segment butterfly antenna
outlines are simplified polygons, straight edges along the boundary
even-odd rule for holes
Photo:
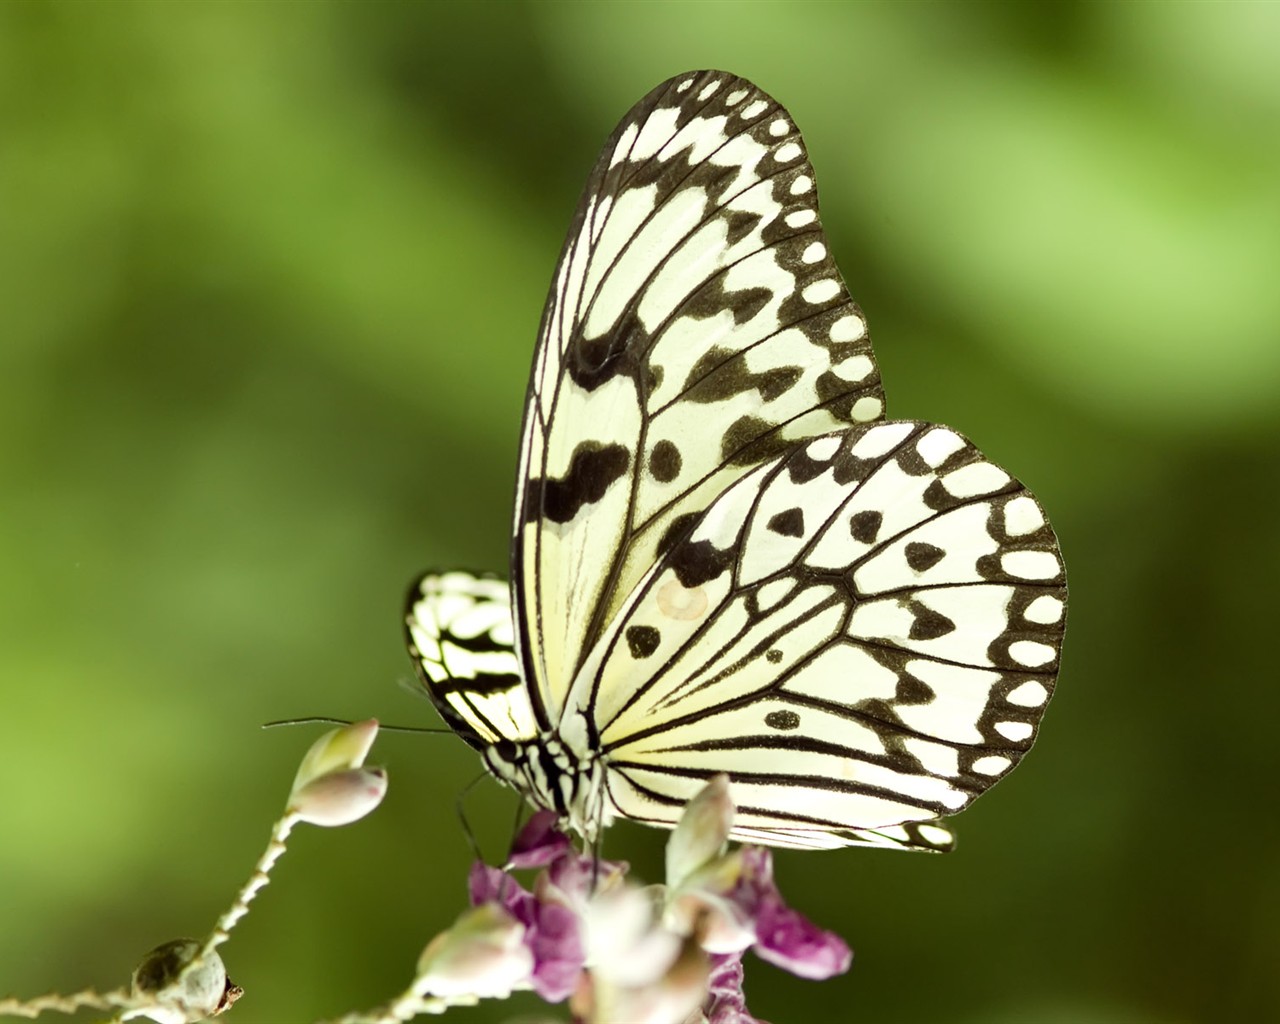
[[[288,726],[314,724],[326,724],[344,726],[354,724],[349,720],[324,716],[310,716],[306,717],[271,721],[263,724],[264,729],[282,726]],[[387,731],[426,734],[453,735],[452,730],[435,728],[379,724],[379,731]]]

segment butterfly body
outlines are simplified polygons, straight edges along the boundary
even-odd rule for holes
[[[603,801],[604,763],[590,750],[574,750],[555,732],[547,732],[529,741],[517,743],[503,742],[486,746],[481,753],[486,767],[494,777],[522,793],[536,806],[554,811],[567,827],[588,839],[594,839],[601,828],[612,822],[612,815],[606,812]]]
[[[784,846],[872,845],[945,850],[952,838],[938,818],[959,810],[1014,767],[1031,743],[1055,679],[1065,615],[1065,577],[1054,534],[1034,497],[954,430],[924,422],[883,420],[884,397],[862,314],[850,298],[821,231],[811,167],[787,111],[749,82],[718,71],[672,78],[635,105],[605,144],[572,222],[544,314],[526,404],[513,531],[511,583],[460,572],[426,574],[412,589],[406,617],[409,646],[426,690],[447,722],[479,751],[491,772],[588,838],[617,815],[668,828],[707,777],[726,771],[738,806],[736,838]]]

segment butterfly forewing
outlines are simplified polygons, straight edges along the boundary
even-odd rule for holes
[[[546,727],[559,720],[568,690],[589,652],[641,578],[724,489],[798,440],[883,415],[883,398],[862,315],[849,297],[819,225],[814,177],[799,134],[784,108],[752,84],[722,72],[684,74],[658,87],[628,113],[604,147],[583,195],[558,264],[544,316],[526,405],[512,557],[517,643],[533,692],[534,710]]]
[[[1055,679],[1065,611],[1065,582],[1056,540],[1035,498],[954,431],[921,422],[885,422],[818,437],[751,471],[718,497],[688,537],[676,543],[637,587],[579,679],[573,702],[590,708],[608,764],[608,795],[620,815],[668,824],[711,774],[731,773],[739,834],[783,845],[877,844],[883,836],[861,834],[956,813],[1011,769],[1030,746]],[[885,844],[945,846],[942,828],[931,834],[889,838]]]

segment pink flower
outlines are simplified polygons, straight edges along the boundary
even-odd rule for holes
[[[541,899],[523,887],[508,873],[478,862],[472,867],[469,880],[470,898],[473,906],[497,905],[524,926],[524,944],[532,957],[533,966],[530,980],[535,991],[548,1002],[561,1002],[575,991],[585,963],[580,922],[576,911],[554,898],[545,895]]]
[[[574,998],[571,1007],[578,1016],[599,1022],[625,1014],[628,1019],[693,1024],[761,1024],[749,1014],[743,992],[743,953],[752,948],[760,958],[807,979],[824,979],[848,970],[853,954],[840,936],[820,928],[786,904],[774,880],[771,851],[750,845],[725,852],[734,811],[727,778],[719,775],[691,801],[667,847],[667,885],[642,888],[626,879],[627,865],[578,853],[550,811],[537,812],[515,838],[506,871],[476,862],[469,875],[469,900],[474,908],[488,908],[519,930],[518,943],[529,967],[522,987],[531,987],[549,1003]],[[539,868],[531,888],[524,887],[509,871]]]

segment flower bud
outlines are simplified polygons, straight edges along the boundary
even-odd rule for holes
[[[503,909],[488,902],[463,913],[452,928],[440,934],[426,947],[418,962],[414,991],[420,996],[506,998],[515,988],[526,988],[534,968],[534,957],[524,943],[525,927]]]
[[[737,849],[706,864],[686,877],[680,887],[669,891],[664,919],[666,926],[682,935],[698,935],[703,950],[715,954],[739,953],[755,943],[754,907],[743,903],[741,892],[744,881],[744,857],[742,849]]]
[[[326,733],[313,744],[302,760],[293,785],[294,793],[312,781],[324,775],[361,767],[377,735],[378,723],[374,718],[366,721],[354,723]]]
[[[387,790],[387,775],[382,768],[360,768],[320,774],[293,791],[288,809],[308,823],[325,827],[335,827],[345,825],[364,817],[379,805]]]
[[[198,963],[194,963],[202,944],[193,939],[179,939],[161,945],[147,953],[132,975],[132,997],[141,1005],[123,1017],[145,1016],[159,1024],[186,1024],[220,1014],[242,996],[244,991],[229,980],[221,957],[211,950]]]
[[[722,773],[714,776],[688,803],[666,846],[666,884],[673,889],[679,888],[686,878],[723,852],[732,824],[735,809],[729,794],[729,777]]]

